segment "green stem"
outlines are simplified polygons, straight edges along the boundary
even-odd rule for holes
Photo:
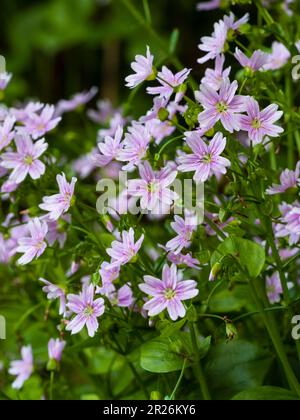
[[[195,357],[196,357],[195,369],[198,382],[199,382],[200,389],[204,400],[211,400],[211,398],[210,394],[206,380],[202,366],[200,359],[199,351],[198,347],[197,342],[195,327],[194,323],[190,322],[189,324],[190,328],[191,339],[193,347]]]
[[[179,387],[183,377],[185,370],[187,359],[185,359],[183,365],[180,375],[176,384],[172,393],[170,397],[171,400],[174,400],[176,395],[176,393]]]
[[[149,25],[151,25],[152,22],[150,9],[149,6],[148,0],[143,0],[143,3],[145,15],[146,20]]]
[[[156,156],[156,158],[158,161],[162,153],[169,145],[178,140],[183,138],[183,136],[181,135],[179,136],[177,136],[172,138],[165,142],[157,153]]]
[[[259,293],[257,291],[254,279],[251,279],[249,283],[253,296],[255,302],[263,320],[273,344],[279,359],[281,363],[288,381],[290,387],[292,391],[296,392],[297,395],[300,396],[300,385],[292,369],[288,359],[279,333],[276,327],[274,320],[269,316],[272,315],[267,313],[263,310],[265,309],[263,304],[259,297]]]
[[[226,236],[213,221],[210,220],[208,216],[204,216],[204,220],[207,225],[223,240],[227,239],[226,238]]]
[[[50,373],[50,385],[49,398],[51,402],[53,400],[53,396],[54,380],[54,373],[53,369]]]
[[[294,138],[294,134],[292,130],[290,119],[288,115],[287,126],[288,132],[287,136],[288,142],[288,165],[289,169],[293,169],[294,167],[295,147]],[[285,93],[287,104],[290,109],[293,107],[293,102],[292,83],[291,76],[289,72],[286,72],[285,81]]]

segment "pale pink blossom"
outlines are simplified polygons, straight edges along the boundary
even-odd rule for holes
[[[50,196],[43,197],[43,203],[38,206],[43,210],[49,212],[48,216],[50,220],[56,221],[64,214],[68,211],[72,203],[74,193],[75,185],[77,181],[77,178],[72,178],[71,183],[67,183],[66,177],[64,173],[60,174],[62,175],[57,175],[57,181],[59,188],[59,193],[54,195]]]
[[[14,117],[8,116],[7,116],[4,121],[2,126],[0,126],[0,151],[1,151],[9,145],[13,139],[15,135],[14,128],[15,121],[16,121]]]
[[[292,188],[296,188],[300,181],[300,162],[298,162],[295,171],[290,170],[286,169],[281,173],[280,178],[280,184],[273,184],[270,188],[266,190],[266,193],[270,195],[278,194],[286,192],[288,189]]]
[[[123,135],[123,127],[119,126],[116,132],[114,137],[106,136],[103,142],[101,137],[97,145],[100,152],[93,154],[92,159],[94,166],[104,167],[106,166],[119,156],[119,154],[122,149],[121,143]]]
[[[156,87],[148,87],[147,90],[148,93],[154,95],[158,95],[164,99],[169,100],[174,91],[174,89],[179,87],[185,82],[189,75],[192,70],[185,68],[179,72],[175,74],[165,66],[163,66],[162,71],[158,73],[157,78],[161,85]],[[183,98],[183,92],[177,92],[176,94],[175,101],[178,102]]]
[[[66,311],[66,298],[65,291],[63,288],[56,285],[42,278],[38,279],[43,283],[46,285],[42,288],[43,292],[47,294],[47,298],[51,301],[58,299],[59,301],[59,315],[65,315]]]
[[[0,165],[5,168],[10,169],[14,169],[10,175],[10,180],[18,184],[22,182],[28,175],[34,180],[40,178],[45,172],[45,165],[39,159],[43,153],[47,150],[48,146],[44,139],[42,139],[34,143],[29,136],[23,132],[16,135],[15,142],[17,148],[17,152],[6,152],[1,155],[2,161]]]
[[[129,180],[128,183],[128,191],[130,195],[140,198],[140,205],[142,210],[147,210],[154,214],[163,214],[173,203],[178,197],[176,193],[169,188],[174,181],[178,172],[167,166],[158,172],[153,171],[151,166],[147,160],[144,164],[139,166],[139,172],[141,179]]]
[[[151,54],[149,46],[147,46],[146,56],[136,55],[135,60],[136,61],[131,64],[131,68],[134,70],[135,74],[126,77],[125,81],[127,82],[126,86],[132,88],[136,87],[141,83],[147,80],[155,78],[153,67],[154,56]]]
[[[231,67],[224,69],[225,58],[224,54],[223,54],[216,56],[215,64],[215,68],[213,69],[207,69],[205,73],[205,77],[203,78],[201,83],[208,86],[217,92],[220,88],[223,80],[229,77],[231,71]]]
[[[29,263],[34,259],[39,258],[45,251],[47,247],[45,240],[48,231],[48,227],[46,223],[41,221],[38,217],[28,222],[28,229],[31,237],[21,237],[18,241],[18,246],[16,252],[25,254],[17,261],[21,265],[25,265]]]
[[[48,352],[49,360],[54,360],[59,363],[61,360],[63,351],[66,345],[66,342],[62,340],[58,339],[53,339],[52,337],[48,343]]]
[[[52,105],[45,105],[40,113],[30,113],[25,121],[25,128],[28,134],[30,134],[34,140],[43,137],[47,133],[52,130],[58,125],[62,118],[60,117],[55,118],[54,114],[55,112],[55,107]]]
[[[144,283],[140,284],[138,288],[151,297],[153,297],[144,304],[143,309],[147,310],[150,317],[155,316],[167,309],[169,315],[172,320],[177,321],[178,317],[182,318],[186,315],[186,310],[182,302],[183,301],[191,299],[198,295],[197,283],[193,280],[179,280],[176,265],[174,264],[170,267],[166,264],[163,269],[162,276],[162,280],[148,275],[144,277]]]
[[[133,169],[141,163],[146,156],[151,139],[151,135],[148,129],[144,125],[136,123],[132,123],[134,124],[128,128],[128,133],[126,133],[124,141],[122,143],[122,148],[118,155],[118,160],[124,162],[128,163],[121,169],[129,171]]]
[[[17,390],[21,389],[26,381],[29,379],[33,372],[34,367],[33,366],[33,359],[32,350],[31,346],[22,346],[21,353],[22,358],[23,359],[11,362],[9,370],[9,374],[12,375],[17,376],[16,380],[13,382],[12,387]]]
[[[234,131],[239,131],[240,127],[240,113],[245,111],[245,97],[236,94],[238,87],[237,81],[230,83],[230,79],[225,79],[221,84],[219,93],[217,92],[207,85],[201,84],[200,91],[195,93],[196,98],[204,108],[204,111],[199,114],[198,119],[201,129],[208,131],[209,129],[213,128],[218,121],[220,120],[225,129],[231,133]]]
[[[219,55],[223,53],[225,48],[226,39],[227,39],[228,28],[223,21],[221,21],[214,24],[214,30],[213,34],[209,37],[205,36],[201,38],[201,44],[198,46],[200,50],[206,52],[205,56],[197,60],[199,64],[202,64],[209,60],[214,59]]]
[[[187,144],[192,150],[193,154],[186,154],[178,157],[178,164],[179,162],[178,170],[184,172],[195,172],[194,179],[197,182],[205,182],[213,175],[226,173],[226,168],[230,166],[230,161],[227,159],[221,156],[221,154],[224,150],[226,146],[226,138],[221,133],[217,133],[211,141],[208,144],[195,132],[190,133],[186,139]]]
[[[278,110],[278,105],[274,104],[269,105],[268,107],[261,111],[260,110],[258,102],[252,97],[248,97],[245,101],[247,115],[242,115],[240,118],[240,128],[245,131],[247,131],[250,139],[255,144],[262,143],[265,136],[273,137],[277,137],[284,132],[283,128],[275,124],[282,116],[283,112]]]
[[[71,335],[79,333],[86,325],[89,337],[94,337],[95,334],[99,327],[98,318],[103,315],[104,311],[105,311],[104,300],[101,298],[94,300],[94,286],[92,284],[88,286],[83,288],[79,295],[71,294],[67,295],[68,301],[67,305],[70,311],[77,315],[66,325],[66,330],[71,331]]]
[[[135,259],[141,247],[144,240],[144,235],[142,234],[137,242],[135,242],[135,233],[133,228],[130,228],[129,231],[122,231],[122,237],[120,241],[113,241],[110,248],[106,250],[107,253],[112,259],[110,266],[106,266],[107,269],[112,269],[126,264]]]

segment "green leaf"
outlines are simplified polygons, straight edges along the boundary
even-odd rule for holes
[[[264,249],[260,245],[246,239],[235,237],[228,238],[222,243],[219,246],[212,256],[211,260],[211,264],[213,267],[216,263],[220,263],[224,257],[230,255],[239,261],[240,265],[247,273],[251,278],[255,278],[259,276],[264,266],[265,262],[265,253]]]
[[[290,391],[282,388],[269,386],[265,386],[263,387],[259,387],[244,391],[241,392],[233,397],[233,400],[267,400],[271,401],[280,400],[300,400],[300,398],[296,396]]]
[[[239,392],[249,389],[261,386],[269,369],[272,362],[271,355],[255,344],[242,340],[237,340],[220,344],[211,349],[209,356],[209,361],[206,366],[205,369],[210,388],[212,393],[216,399],[228,399],[232,398]]]
[[[239,285],[230,290],[226,289],[220,291],[213,296],[210,301],[209,304],[210,311],[213,313],[224,313],[237,312],[246,307],[249,307],[249,311],[252,308],[249,305],[249,288],[247,285],[243,286],[244,285]]]
[[[183,363],[185,358],[189,357],[188,353],[184,353],[183,344],[179,334],[175,337],[160,337],[150,341],[142,345],[141,350],[141,365],[144,370],[155,373],[164,373],[178,371],[182,370]]]

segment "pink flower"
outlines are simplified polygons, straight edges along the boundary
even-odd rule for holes
[[[235,16],[234,13],[230,12],[231,13],[227,16],[226,14],[223,19],[224,23],[228,30],[238,31],[239,27],[245,24],[249,21],[249,13],[247,13],[241,18],[237,20],[235,20]]]
[[[101,128],[98,132],[98,136],[103,138],[107,136],[114,137],[119,127],[123,127],[127,123],[129,119],[124,117],[123,117],[121,112],[116,112],[111,120],[110,120],[108,128]]]
[[[261,112],[257,101],[253,97],[248,97],[245,103],[246,105],[247,115],[242,115],[240,118],[240,126],[242,130],[247,131],[250,139],[255,144],[262,143],[265,136],[273,137],[277,137],[284,131],[282,127],[274,124],[277,121],[282,117],[283,113],[282,111],[278,111],[278,105],[272,104],[270,105]]]
[[[154,172],[148,161],[139,166],[139,173],[142,179],[128,180],[128,193],[135,197],[139,197],[141,209],[150,211],[154,214],[163,214],[173,203],[173,201],[177,199],[177,194],[168,187],[173,183],[178,173],[167,166],[159,172]]]
[[[166,243],[166,247],[169,251],[173,251],[175,255],[181,253],[182,249],[190,246],[192,236],[197,226],[193,217],[188,216],[184,219],[175,214],[174,220],[171,224],[172,229],[177,233],[177,236]]]
[[[17,390],[22,388],[25,381],[27,381],[33,372],[33,359],[32,350],[31,346],[23,346],[21,352],[22,360],[19,360],[11,362],[9,370],[9,374],[17,376],[16,380],[13,382],[12,387]]]
[[[110,100],[106,99],[108,100],[101,100],[97,101],[97,110],[91,109],[90,108],[87,112],[88,117],[94,122],[98,124],[106,124],[113,116],[115,112],[115,111]]]
[[[17,152],[9,152],[1,154],[2,159],[1,166],[10,169],[14,169],[10,175],[10,180],[15,182],[18,184],[22,182],[26,177],[29,174],[32,179],[39,179],[45,172],[45,165],[38,158],[47,150],[48,146],[44,139],[42,139],[33,144],[33,143],[29,136],[23,132],[16,135],[15,142],[17,148]]]
[[[47,236],[46,238],[49,245],[50,246],[54,246],[53,245],[57,240],[61,249],[63,248],[67,238],[67,234],[66,232],[67,228],[67,224],[71,224],[71,216],[69,215],[65,215],[60,218],[62,219],[57,220],[53,220],[49,218],[49,213],[48,215],[42,216],[41,219],[45,221],[48,225],[48,231]]]
[[[144,283],[139,285],[140,290],[153,297],[143,305],[143,309],[147,310],[150,317],[155,316],[167,309],[170,317],[173,321],[177,321],[178,317],[183,318],[187,312],[182,302],[182,301],[191,299],[198,295],[197,283],[193,280],[180,281],[178,278],[177,269],[174,264],[170,267],[166,264],[163,269],[162,276],[162,280],[156,278],[151,276],[144,276]]]
[[[38,279],[46,285],[42,289],[44,293],[47,293],[47,297],[50,301],[54,300],[59,299],[60,304],[59,311],[59,315],[64,315],[66,311],[66,299],[65,292],[61,287],[57,286],[46,280],[42,278]]]
[[[199,64],[202,64],[209,60],[214,59],[219,55],[224,52],[228,29],[224,22],[220,20],[220,22],[214,24],[214,31],[211,37],[206,36],[201,38],[201,44],[197,47],[202,51],[206,52],[205,56],[197,60]]]
[[[104,167],[106,166],[118,157],[119,153],[122,149],[121,142],[123,135],[123,128],[119,125],[115,134],[114,138],[107,136],[104,139],[104,141],[100,141],[97,145],[100,153],[95,153],[92,158],[93,162],[95,166]]]
[[[131,307],[134,302],[133,293],[129,283],[123,286],[118,290],[116,290],[115,286],[112,284],[108,284],[106,285],[105,285],[100,288],[98,286],[96,293],[104,295],[110,300],[110,302],[113,306],[117,306],[122,308],[127,308]]]
[[[277,238],[285,237],[289,237],[289,245],[293,245],[298,243],[300,238],[300,203],[296,202],[292,205],[284,203],[280,206],[280,210],[283,216],[279,219],[279,223],[275,227],[275,233]]]
[[[39,102],[28,102],[25,107],[21,108],[12,108],[11,111],[12,115],[15,117],[18,122],[24,123],[28,120],[29,120],[31,115],[35,113],[40,112],[44,106],[44,104]]]
[[[154,95],[158,95],[164,99],[169,100],[174,91],[174,89],[182,85],[188,77],[192,69],[185,68],[178,73],[174,74],[165,66],[163,66],[162,71],[158,73],[157,78],[161,85],[157,87],[151,87],[147,88],[147,93]],[[182,99],[184,93],[178,92],[176,95],[175,101],[178,102]]]
[[[201,80],[203,84],[208,86],[212,89],[216,91],[218,91],[220,88],[223,80],[229,77],[231,69],[231,67],[229,67],[224,70],[223,71],[225,60],[225,56],[223,54],[216,56],[215,65],[215,69],[207,69],[205,73],[205,77]]]
[[[243,67],[251,70],[255,72],[256,71],[261,70],[265,66],[269,59],[268,55],[260,50],[258,50],[254,51],[254,52],[250,58],[249,58],[238,48],[236,48],[234,56],[238,61],[241,65]]]
[[[61,175],[57,175],[57,181],[59,188],[59,193],[51,196],[47,196],[43,198],[43,203],[38,206],[43,210],[48,211],[50,220],[57,220],[64,214],[68,211],[71,205],[74,193],[75,185],[77,181],[77,178],[72,178],[71,183],[67,183],[66,177],[64,173]]]
[[[272,303],[270,304],[279,303],[281,299],[280,295],[284,292],[283,291],[278,271],[271,276],[272,277],[267,277],[266,282],[267,295],[270,303]]]
[[[15,133],[13,129],[15,122],[16,121],[14,117],[7,116],[4,121],[3,125],[0,128],[0,151],[7,147],[11,142],[13,139],[15,135]]]
[[[198,120],[202,129],[209,130],[214,127],[216,123],[220,120],[225,129],[231,133],[235,130],[238,131],[240,128],[240,114],[238,113],[245,111],[245,98],[239,95],[235,95],[238,88],[238,84],[237,81],[230,83],[229,79],[225,79],[221,84],[219,93],[212,89],[207,85],[201,85],[200,92],[196,92],[195,96],[204,108],[204,111],[199,114]]]
[[[120,268],[119,266],[111,267],[111,265],[107,262],[103,262],[99,271],[100,276],[103,284],[111,283],[115,280],[119,278],[120,272]]]
[[[169,121],[167,121],[163,122],[158,119],[151,119],[153,120],[147,122],[146,124],[146,128],[147,128],[150,134],[155,140],[156,144],[160,144],[161,141],[172,134],[176,129],[173,124]]]
[[[51,338],[48,344],[48,352],[49,360],[55,360],[58,364],[61,360],[63,351],[66,345],[66,342],[58,339],[55,339]]]
[[[147,80],[153,80],[155,77],[153,69],[153,64],[154,56],[150,52],[149,45],[147,47],[146,57],[141,55],[136,55],[135,60],[136,61],[131,64],[131,68],[134,70],[135,74],[127,76],[125,80],[127,82],[126,86],[132,88],[136,87],[143,82]]]
[[[11,80],[13,74],[5,72],[1,72],[0,75],[0,90],[2,91],[6,89]]]
[[[139,165],[146,156],[151,139],[151,135],[148,129],[144,126],[140,124],[135,123],[130,127],[128,129],[128,133],[126,133],[125,138],[122,144],[123,147],[119,153],[118,160],[124,162],[129,162],[121,168],[128,171],[132,170],[135,166]]]
[[[134,259],[140,249],[144,239],[144,235],[142,234],[139,240],[135,243],[134,236],[134,231],[132,227],[128,232],[123,230],[122,237],[121,241],[113,241],[110,248],[106,250],[107,254],[113,259],[110,265],[105,268],[112,269],[122,265],[126,264]]]
[[[200,270],[199,269],[199,262],[197,259],[193,258],[191,254],[190,253],[186,254],[181,254],[183,253],[176,254],[172,252],[169,252],[167,256],[168,261],[177,265],[177,266],[186,265],[186,266],[192,268]]]
[[[48,132],[54,129],[58,125],[62,117],[54,118],[55,108],[53,105],[46,105],[40,113],[41,114],[33,113],[29,114],[28,119],[25,120],[25,126],[26,130],[32,137],[35,140],[43,136]]]
[[[105,311],[104,300],[101,298],[94,300],[94,285],[90,285],[87,287],[83,287],[82,293],[81,291],[79,295],[70,294],[67,296],[68,300],[67,305],[70,311],[76,314],[76,315],[68,324],[66,328],[67,331],[71,331],[71,335],[79,333],[86,325],[89,337],[94,337],[95,333],[98,329],[99,325],[97,318],[103,315],[104,311]]]
[[[21,237],[18,241],[18,246],[16,252],[25,254],[17,261],[21,265],[25,265],[31,262],[33,259],[38,258],[43,254],[46,249],[47,245],[45,241],[46,236],[48,231],[48,227],[45,222],[41,222],[39,218],[35,218],[28,223],[28,227],[31,237]]]
[[[178,157],[178,164],[179,162],[178,171],[187,172],[195,171],[194,180],[197,182],[204,182],[214,174],[226,174],[226,168],[230,166],[230,161],[220,155],[224,151],[226,144],[226,140],[221,133],[217,133],[208,145],[204,142],[197,132],[192,132],[186,139],[188,146],[192,149],[193,153]]]
[[[200,11],[208,11],[220,8],[221,0],[209,0],[197,4],[197,10]]]
[[[296,188],[300,181],[300,162],[298,162],[295,171],[290,171],[292,170],[287,169],[282,172],[280,176],[280,183],[279,185],[275,184],[273,184],[271,188],[267,189],[266,192],[267,194],[272,195],[276,194],[283,193],[289,189],[292,188]]]
[[[162,97],[154,97],[153,102],[153,106],[151,110],[147,112],[146,116],[142,116],[139,120],[143,123],[153,120],[151,119],[156,119],[158,118],[158,114],[161,109],[165,109],[169,101]]]
[[[95,155],[97,150],[93,149],[90,153],[85,154],[81,156],[72,163],[72,168],[75,173],[82,179],[84,179],[88,177],[95,169],[94,159],[94,155]]]
[[[62,100],[58,102],[55,113],[56,116],[62,115],[63,113],[70,112],[75,110],[81,106],[84,105],[90,101],[94,98],[98,91],[98,87],[92,87],[89,91],[85,91],[80,93],[75,94],[70,100]]]
[[[287,64],[289,60],[291,57],[291,55],[289,51],[282,43],[275,41],[272,45],[272,50],[271,54],[268,55],[268,60],[264,67],[265,70],[274,70],[282,68],[285,64]]]

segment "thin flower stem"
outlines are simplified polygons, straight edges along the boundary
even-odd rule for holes
[[[249,317],[260,314],[260,311],[253,311],[239,316],[233,319],[232,322],[234,323],[246,318]],[[276,307],[264,308],[264,312],[283,311],[287,310],[289,308],[282,306],[278,306]]]
[[[272,314],[268,314],[263,310],[265,309],[263,304],[259,297],[256,286],[254,279],[250,279],[249,283],[253,296],[255,302],[260,313],[273,344],[283,368],[292,391],[296,392],[297,395],[300,396],[300,385],[292,369],[286,354],[281,338],[274,321],[270,316]]]
[[[219,239],[225,240],[227,238],[226,236],[213,221],[210,220],[208,216],[204,216],[204,220],[206,224],[207,223],[211,229],[213,229],[216,234],[221,238]]]
[[[176,384],[172,393],[170,397],[171,400],[173,400],[175,399],[176,393],[179,387],[185,371],[187,359],[185,359],[183,363],[183,365],[180,375]]]
[[[211,396],[208,387],[204,373],[201,362],[197,342],[195,327],[194,323],[190,322],[189,324],[190,328],[191,339],[195,357],[196,357],[195,370],[198,382],[199,382],[200,389],[204,400],[211,400]]]
[[[148,0],[143,0],[143,3],[145,15],[146,20],[149,25],[151,25],[152,21],[150,9],[149,5]]]
[[[288,117],[287,126],[288,132],[287,136],[288,142],[288,165],[289,169],[293,169],[294,167],[294,158],[295,154],[294,141],[294,133],[291,126],[290,117]],[[287,70],[285,78],[285,93],[287,104],[290,109],[293,107],[293,100],[292,85],[291,76],[289,72]]]
[[[51,402],[53,400],[53,396],[54,380],[54,373],[53,369],[50,373],[50,383],[49,398]]]
[[[157,153],[156,155],[157,159],[157,161],[160,157],[162,153],[169,145],[178,140],[183,138],[183,135],[179,135],[181,136],[177,136],[170,139],[166,142],[165,142]]]

